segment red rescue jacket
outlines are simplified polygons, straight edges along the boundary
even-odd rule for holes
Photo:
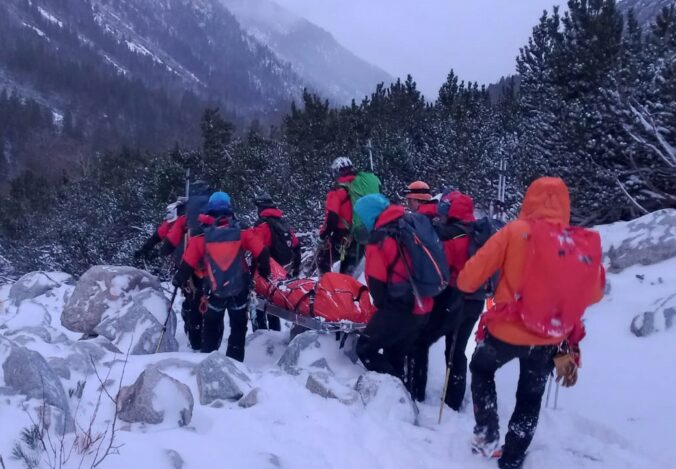
[[[356,175],[338,176],[336,186],[328,192],[325,204],[325,216],[323,225],[320,234],[329,236],[342,235],[349,231],[351,227],[353,216],[353,210],[351,201],[348,190],[340,184],[348,184],[355,180]]]
[[[390,289],[394,289],[410,282],[408,272],[412,267],[409,260],[402,257],[399,252],[399,248],[395,239],[390,236],[386,236],[381,240],[368,244],[365,251],[365,273],[367,284],[374,301],[374,305],[379,309],[391,309],[406,310],[415,314],[426,314],[431,311],[433,304],[433,298],[422,298],[422,307],[416,302],[412,292],[405,298],[393,298],[390,293]],[[397,205],[391,205],[379,216],[374,227],[377,229],[394,222],[405,215],[404,207]],[[409,262],[408,269],[404,262]]]
[[[203,278],[206,273],[205,261],[206,245],[203,232],[200,232],[190,237],[182,259],[184,263],[190,266],[198,277]],[[267,251],[265,246],[253,229],[246,229],[241,232],[242,249],[251,253],[254,258],[258,258],[264,251]],[[200,214],[198,220],[204,226],[212,226],[216,219],[211,215]],[[221,224],[227,223],[227,219],[222,219]]]

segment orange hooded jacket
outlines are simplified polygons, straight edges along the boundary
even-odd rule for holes
[[[459,289],[466,292],[474,292],[483,285],[494,272],[501,270],[501,277],[494,296],[495,308],[486,315],[485,323],[491,335],[505,342],[515,345],[545,345],[558,344],[569,337],[544,338],[529,331],[521,322],[501,313],[514,301],[517,293],[521,291],[523,284],[523,274],[527,253],[527,240],[530,229],[527,220],[539,219],[566,225],[570,224],[570,201],[568,189],[563,180],[551,177],[542,177],[533,182],[526,193],[518,219],[508,224],[491,238],[487,242],[465,265],[458,277],[457,284]],[[599,280],[592,303],[598,302],[603,296],[605,285],[605,273],[602,266],[599,273]],[[571,334],[570,341],[577,342],[585,335],[582,323]]]

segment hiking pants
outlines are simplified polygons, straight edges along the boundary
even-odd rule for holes
[[[520,359],[520,372],[516,395],[516,405],[510,420],[502,456],[499,461],[499,467],[520,467],[524,460],[526,451],[532,440],[538,421],[542,399],[548,377],[553,368],[553,358],[556,352],[556,346],[518,346],[503,342],[487,334],[485,339],[476,349],[470,364],[472,379],[471,386],[476,424],[474,430],[475,435],[479,435],[487,442],[499,440],[499,427],[496,390],[494,376],[499,368],[513,359]]]
[[[379,309],[372,317],[356,345],[356,352],[366,369],[377,372],[390,374],[403,380],[405,358],[415,341],[420,330],[427,320],[427,315],[415,315],[409,311],[398,309]]]
[[[462,318],[457,330],[457,341],[455,347],[453,347],[454,333],[446,333],[445,340],[446,347],[445,351],[446,363],[451,363],[451,372],[447,392],[444,399],[446,404],[455,411],[459,411],[463,401],[466,389],[467,362],[466,349],[474,327],[480,316],[483,311],[484,305],[484,300],[465,300],[462,313]],[[453,357],[449,356],[453,348]]]
[[[202,339],[202,328],[203,316],[199,309],[202,297],[204,295],[203,284],[203,279],[193,275],[187,283],[187,285],[183,287],[182,292],[184,296],[184,300],[182,304],[181,315],[184,322],[184,330],[188,337],[190,345],[193,350],[200,350]]]
[[[434,300],[434,308],[430,314],[429,320],[421,332],[406,361],[406,385],[413,398],[422,403],[425,399],[430,347],[442,337],[446,336],[446,364],[450,361],[450,354],[453,347],[453,337],[457,327],[458,333],[458,342],[455,348],[451,365],[451,373],[445,398],[446,404],[454,410],[459,410],[465,395],[465,391],[467,380],[467,358],[465,350],[473,329],[483,310],[484,302],[477,300],[465,300],[461,292],[453,288],[449,288]]]
[[[247,331],[249,296],[249,289],[244,289],[239,295],[226,297],[210,296],[207,312],[204,316],[201,353],[209,353],[219,349],[224,335],[224,315],[227,308],[230,324],[230,332],[226,354],[229,357],[241,362],[244,358],[245,340]]]

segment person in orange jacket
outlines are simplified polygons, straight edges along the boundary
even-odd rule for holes
[[[209,281],[207,264],[209,260],[207,253],[207,244],[205,238],[205,231],[216,224],[226,226],[233,222],[233,215],[228,194],[216,191],[209,199],[208,214],[198,215],[202,228],[191,234],[180,266],[172,282],[177,287],[184,285],[193,273],[199,277],[206,278],[205,283],[210,284],[208,302],[203,314],[200,352],[209,353],[219,349],[224,331],[224,315],[227,308],[231,328],[226,352],[226,356],[243,362],[245,341],[247,329],[250,283],[248,279],[249,271],[246,266],[241,266],[242,286],[240,291],[225,297],[217,294],[213,280]],[[266,278],[270,276],[270,252],[253,230],[245,229],[240,234],[239,250],[251,253],[255,261],[259,273]]]
[[[426,216],[432,221],[437,218],[437,201],[433,199],[431,190],[428,184],[422,181],[415,181],[407,186],[404,192],[406,203],[410,211],[414,213],[418,213]]]
[[[511,222],[499,231],[466,263],[457,280],[458,289],[468,293],[474,292],[498,270],[502,273],[494,297],[495,307],[482,317],[478,335],[480,341],[470,363],[472,379],[471,386],[476,424],[474,429],[473,452],[499,458],[498,464],[501,469],[514,469],[522,467],[527,449],[535,432],[547,379],[554,366],[553,359],[560,345],[566,341],[574,348],[585,333],[580,321],[568,336],[543,337],[531,331],[519,314],[510,314],[518,305],[519,294],[524,284],[524,267],[526,262],[531,222],[544,221],[561,226],[568,226],[570,222],[570,204],[568,188],[560,178],[544,177],[533,182],[526,193],[518,220]],[[516,406],[510,420],[503,448],[499,450],[499,426],[494,376],[497,369],[517,357],[520,363],[520,374],[516,397]],[[605,284],[605,275],[601,265],[597,284],[588,286],[593,290],[589,295],[591,305],[602,298]]]

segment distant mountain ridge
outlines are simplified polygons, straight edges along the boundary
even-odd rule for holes
[[[307,87],[339,105],[367,95],[377,83],[392,79],[384,72],[358,58],[337,43],[329,33],[267,0],[73,0],[3,0],[0,4],[0,91],[11,97],[0,101],[8,109],[17,109],[21,100],[29,99],[51,113],[53,123],[44,116],[19,122],[0,119],[0,181],[12,178],[25,169],[59,171],[68,166],[67,161],[126,145],[143,149],[165,149],[178,142],[193,146],[199,143],[199,116],[206,107],[219,107],[222,113],[241,127],[254,120],[274,124]],[[63,126],[72,133],[60,147],[53,142],[64,137]],[[44,164],[45,158],[59,159],[58,169]],[[41,132],[40,145],[26,139]]]
[[[341,45],[329,32],[298,16],[271,0],[220,0],[232,12],[246,31],[268,47],[282,60],[289,63],[296,74],[318,92],[331,100],[341,104],[349,103],[353,99],[359,99],[370,94],[377,83],[389,83],[394,80],[387,72],[361,59]]]

